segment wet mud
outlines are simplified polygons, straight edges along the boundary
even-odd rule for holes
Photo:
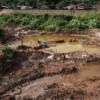
[[[100,100],[100,48],[99,39],[89,38],[85,36],[77,36],[76,32],[76,36],[68,35],[63,35],[59,33],[55,34],[52,32],[47,33],[46,31],[38,32],[40,31],[34,30],[29,27],[30,28],[23,28],[11,29],[9,30],[9,34],[7,32],[7,36],[10,35],[8,34],[15,36],[11,38],[9,37],[5,39],[4,38],[3,44],[7,45],[7,47],[10,47],[14,49],[14,53],[15,55],[13,60],[14,60],[10,69],[5,71],[2,70],[5,63],[5,59],[3,59],[1,55],[0,58],[0,100]],[[43,49],[45,48],[38,48],[39,50],[35,50],[37,49],[38,45],[37,46],[36,41],[40,39],[42,39],[45,41],[49,48]],[[20,43],[20,38],[22,34],[24,37],[24,42],[22,46]],[[92,48],[90,47],[83,47],[83,45],[88,46],[92,46]],[[32,41],[32,44],[29,44],[30,41]],[[45,50],[49,52],[46,53]],[[60,44],[61,46],[58,45]],[[93,48],[96,47],[98,48]]]
[[[86,52],[84,52],[88,56],[84,58],[80,57],[81,58],[77,58],[75,54],[77,54],[77,53],[81,55],[83,52],[83,51],[74,52],[59,54],[54,54],[54,56],[53,60],[47,59],[50,54],[45,53],[36,51],[17,51],[16,54],[16,63],[17,67],[19,67],[17,72],[14,73],[10,72],[8,76],[2,76],[2,78],[0,80],[0,100],[87,100],[94,99],[99,100],[100,92],[99,93],[100,81],[100,75],[98,72],[100,69],[100,57],[93,56],[90,55]],[[97,65],[93,66],[96,70],[97,73],[93,75],[90,73],[91,74],[90,76],[86,75],[82,76],[82,72],[84,74],[90,70],[92,71],[95,70],[90,68],[92,67],[87,67],[85,66],[92,63],[97,63]],[[66,59],[65,60],[64,55],[68,54],[71,57]],[[59,57],[60,59],[57,58]]]

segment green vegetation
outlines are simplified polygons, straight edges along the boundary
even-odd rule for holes
[[[0,27],[3,27],[5,24],[10,23],[14,23],[15,27],[18,26],[25,26],[23,25],[27,26],[25,25],[31,26],[35,29],[42,30],[48,30],[53,31],[57,28],[60,28],[65,29],[63,28],[76,29],[81,30],[93,28],[100,28],[100,13],[94,14],[94,13],[82,15],[80,16],[68,15],[64,15],[46,14],[36,15],[20,13],[15,13],[13,14],[8,14],[10,15],[4,14],[0,15]]]
[[[14,56],[14,52],[11,48],[7,47],[6,48],[2,50],[3,54],[5,59],[12,60]]]
[[[3,54],[2,59],[3,59],[2,63],[3,62],[2,66],[2,70],[5,71],[5,70],[9,70],[14,62],[13,63],[14,56],[14,52],[11,48],[7,47],[6,48],[2,50]]]
[[[55,9],[55,8],[59,9],[63,9],[65,6],[70,5],[80,4],[91,5],[100,5],[100,0],[1,0],[1,5],[4,5],[8,7],[8,8],[12,8],[16,9],[18,5],[21,5],[30,6],[34,8],[44,8]]]

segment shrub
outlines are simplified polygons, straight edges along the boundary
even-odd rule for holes
[[[80,24],[80,21],[77,19],[72,19],[68,24],[66,27],[69,28],[79,28]]]
[[[1,57],[5,60],[3,60],[3,64],[2,67],[3,65],[2,70],[3,71],[9,70],[12,66],[14,58],[14,52],[11,48],[7,47],[6,48],[2,50],[3,54],[3,57]]]
[[[2,50],[5,60],[6,59],[12,60],[14,56],[14,52],[11,48],[7,47],[6,48]]]

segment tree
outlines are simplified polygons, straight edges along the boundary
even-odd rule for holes
[[[73,4],[72,5],[80,4],[84,3],[86,5],[100,5],[100,0],[1,0],[1,5],[9,6],[11,8],[15,8],[18,6],[16,5],[21,5],[30,6],[36,8],[41,8],[42,6],[46,6],[51,9],[52,9],[56,8],[56,4],[58,9],[59,8],[60,9],[61,9],[65,6]]]

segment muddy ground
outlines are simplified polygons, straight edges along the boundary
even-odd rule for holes
[[[73,56],[69,56],[71,57],[68,59],[63,58],[63,56],[61,56],[65,54],[55,54],[53,61],[46,58],[51,54],[47,54],[42,52],[32,51],[28,52],[22,51],[18,52],[17,50],[15,58],[17,62],[15,62],[15,68],[17,67],[16,71],[11,70],[6,76],[2,73],[2,76],[0,80],[0,100],[100,100],[100,65],[100,59],[99,57],[91,56],[84,58],[73,58]],[[97,63],[94,66],[90,67],[86,66],[93,63]],[[71,55],[75,54],[76,53],[71,53]],[[59,57],[61,59],[56,59]],[[91,72],[92,70],[92,74]],[[83,72],[83,76],[82,74]]]
[[[96,35],[100,33],[100,29],[92,29],[81,31],[79,31],[75,29],[72,30],[68,29],[61,29],[57,28],[56,30],[51,32],[52,31],[40,30],[40,31],[28,26],[13,28],[12,24],[10,23],[8,23],[8,24],[4,26],[4,30],[5,38],[4,37],[2,41],[1,41],[2,43],[7,45],[14,41],[20,41],[22,36],[26,38],[23,39],[27,38],[27,36],[32,37],[36,36],[40,36],[40,40],[41,38],[41,36],[46,35],[50,35],[55,34],[59,35],[63,34],[66,36],[64,37],[73,36],[77,37],[77,39],[69,38],[69,40],[67,41],[71,42],[78,42],[82,44],[83,45],[98,47],[100,47],[100,39],[99,35]],[[55,43],[59,43],[59,40],[54,40],[56,41],[52,40],[54,41],[45,41],[48,46],[48,47],[53,46],[55,46]],[[65,40],[62,38],[60,39],[64,41],[61,42],[66,42],[66,40]],[[37,49],[38,48],[37,44],[35,48]],[[83,37],[83,39],[79,39],[81,38]],[[20,45],[19,43],[17,46]],[[26,43],[25,45],[27,45]],[[30,39],[31,41],[31,38]],[[10,40],[10,43],[9,42]]]
[[[54,55],[53,59],[48,59],[48,56],[50,56],[50,54],[39,51],[36,51],[33,47],[33,49],[28,48],[26,49],[18,50],[18,49],[13,53],[15,53],[13,66],[8,70],[4,71],[1,71],[1,67],[0,68],[0,100],[100,100],[100,56],[94,54],[90,56],[87,52],[83,51],[78,51],[66,53],[61,53],[55,54]],[[92,45],[98,47],[100,47],[100,41],[99,39],[94,37],[90,38],[92,40],[79,41],[81,40],[68,40],[71,42],[79,42],[86,45]],[[4,63],[4,59],[0,58],[0,66],[4,66],[3,65]],[[16,32],[17,34],[15,35],[20,35],[19,29],[18,28]],[[51,42],[46,43],[51,45],[50,46],[54,43],[55,45],[55,41]],[[82,58],[82,52],[84,52],[86,56]],[[69,58],[65,58],[65,54],[69,54]],[[44,31],[41,35],[46,34]],[[28,34],[23,31],[22,33],[26,34]],[[11,32],[13,35],[13,30]],[[31,31],[28,32],[31,34]],[[12,39],[16,40],[13,38],[12,38]],[[16,36],[19,37],[21,36]]]

